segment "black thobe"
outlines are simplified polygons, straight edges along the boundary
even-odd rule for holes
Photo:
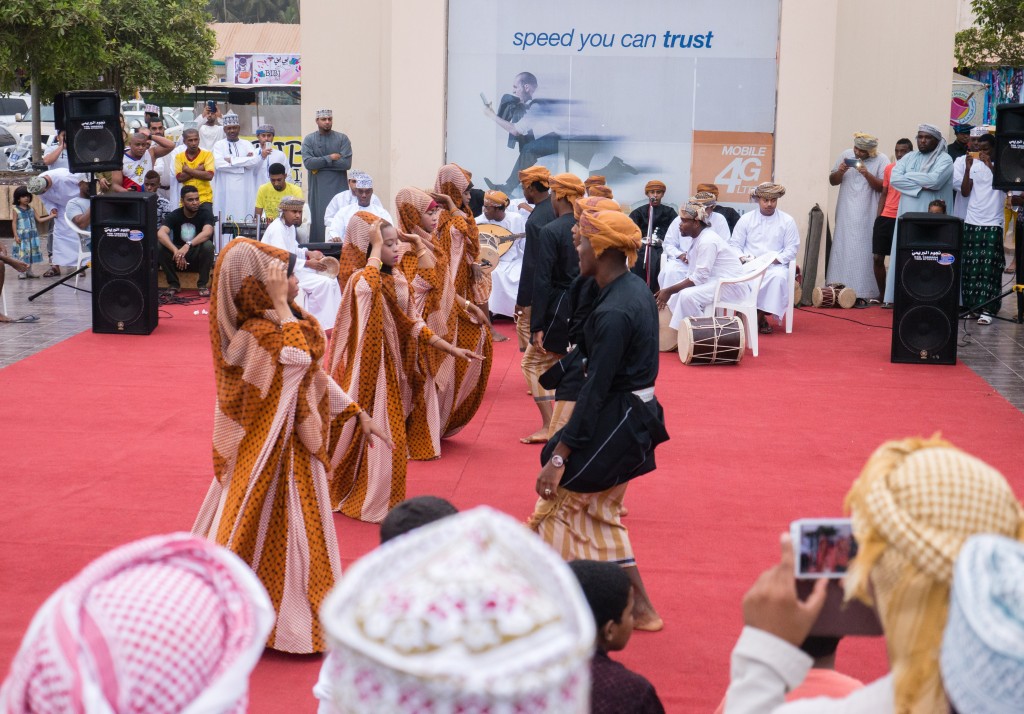
[[[573,282],[568,291],[570,310],[570,317],[568,329],[570,343],[575,347],[540,377],[540,384],[546,389],[555,389],[555,401],[576,401],[584,380],[583,360],[581,346],[584,340],[584,325],[600,292],[596,281],[591,277],[580,275]]]
[[[552,321],[563,315],[565,324],[559,332],[567,337],[567,324],[570,313],[567,291],[579,272],[579,259],[573,240],[572,229],[576,222],[574,214],[570,212],[554,219],[541,229],[534,251],[533,286],[530,327],[531,334],[540,331],[551,332]],[[564,353],[567,349],[555,343],[549,351]],[[560,306],[562,300],[565,304]]]
[[[658,278],[662,248],[661,242],[665,237],[669,227],[678,215],[676,211],[670,207],[662,204],[653,207],[653,220],[652,237],[657,239],[651,246],[643,245],[638,253],[637,261],[633,267],[633,272],[647,282],[652,293],[659,291]],[[648,233],[649,218],[651,213],[650,204],[640,207],[631,212],[629,217],[641,230],[642,237],[646,240]],[[648,280],[647,269],[648,260],[650,264],[650,275]]]
[[[527,307],[532,305],[533,279],[536,245],[539,239],[540,230],[555,218],[550,196],[537,204],[526,221],[521,275],[517,295],[517,305]]]
[[[586,360],[585,378],[569,423],[555,434],[542,451],[541,464],[546,464],[558,443],[563,442],[572,449],[560,485],[569,490],[581,492],[603,491],[655,469],[654,447],[669,438],[664,428],[663,412],[655,397],[646,402],[633,392],[654,386],[659,366],[658,335],[659,331],[658,312],[654,298],[642,280],[627,271],[600,291],[584,324],[580,355]]]

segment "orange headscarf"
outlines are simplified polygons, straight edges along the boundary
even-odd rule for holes
[[[579,221],[582,214],[586,211],[616,211],[621,210],[619,204],[613,200],[592,196],[586,198],[582,198],[575,201],[573,206],[575,219]]]
[[[551,176],[549,184],[551,190],[554,194],[556,199],[566,199],[573,202],[585,194],[585,188],[583,183],[575,174],[567,173]]]
[[[395,197],[396,206],[401,232],[406,233],[411,233],[415,227],[420,225],[422,216],[437,205],[433,198],[425,192],[415,187],[406,187],[399,190]]]
[[[434,192],[445,194],[451,198],[457,210],[461,210],[467,214],[471,213],[468,206],[464,205],[463,193],[470,187],[470,174],[458,164],[450,163],[441,167],[438,171],[434,187]]]
[[[500,191],[494,190],[485,192],[484,197],[485,201],[489,201],[495,204],[499,204],[508,207],[510,200],[506,194]]]
[[[667,189],[666,184],[659,180],[650,180],[645,186],[644,192],[646,193],[652,190],[660,190],[664,193]]]
[[[612,189],[605,185],[596,185],[589,188],[588,192],[591,197],[597,197],[607,199],[612,199],[614,198]]]
[[[519,171],[518,176],[520,182],[524,187],[536,182],[541,184],[549,188],[550,172],[545,166],[536,165]]]
[[[712,183],[699,183],[696,187],[696,192],[708,192],[713,193],[716,197],[719,196],[719,189],[716,184]]]
[[[367,253],[374,224],[382,220],[377,216],[366,211],[358,211],[351,217],[347,226],[339,261],[340,265],[338,279],[341,285],[345,286],[353,273],[365,267],[367,260]]]
[[[606,177],[602,175],[592,175],[583,181],[585,186],[589,191],[593,186],[598,185],[604,186],[606,183]]]
[[[619,210],[606,210],[594,212],[583,211],[579,223],[580,234],[588,239],[598,257],[608,248],[621,251],[626,257],[627,266],[632,267],[636,260],[638,251],[642,243],[642,235],[638,226],[627,216]]]

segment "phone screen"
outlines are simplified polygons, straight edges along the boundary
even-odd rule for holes
[[[857,554],[857,544],[853,535],[852,522],[844,517],[831,519],[803,519],[795,521],[791,524],[791,535],[795,553],[795,576],[800,579],[831,578],[840,578],[847,573],[850,562]]]

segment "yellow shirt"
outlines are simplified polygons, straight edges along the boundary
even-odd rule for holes
[[[278,208],[280,201],[284,198],[288,196],[299,198],[303,197],[301,188],[294,184],[286,182],[284,189],[280,191],[276,190],[272,184],[269,182],[260,186],[257,193],[255,207],[262,210],[268,222],[276,219],[279,213]]]
[[[189,160],[186,152],[182,152],[175,157],[175,174],[181,173],[184,167],[211,172],[215,171],[213,152],[201,149],[195,160]],[[196,187],[199,193],[201,203],[212,203],[213,197],[212,182],[193,178],[181,184]]]

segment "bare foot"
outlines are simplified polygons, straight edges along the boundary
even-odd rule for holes
[[[625,517],[629,515],[629,511],[627,507],[623,506],[621,506],[619,516],[620,518]]]
[[[542,444],[547,443],[548,439],[547,433],[548,429],[546,428],[542,428],[529,436],[521,438],[520,442],[524,444]]]
[[[0,323],[9,323],[14,321],[12,319],[1,313],[0,314]]]
[[[657,613],[651,609],[647,608],[639,609],[634,605],[634,629],[645,632],[657,632],[662,630],[664,626],[663,621]]]
[[[509,338],[503,335],[492,328],[491,330],[492,338],[492,342],[504,342],[509,340]]]

